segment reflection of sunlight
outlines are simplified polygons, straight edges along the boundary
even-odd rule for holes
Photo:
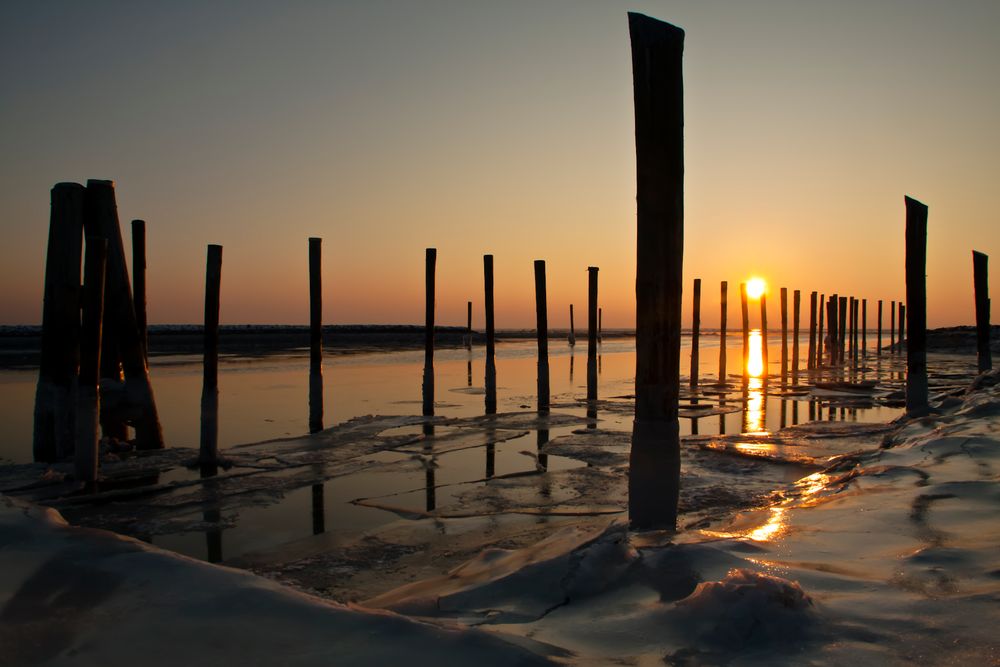
[[[749,532],[746,536],[750,539],[756,541],[768,541],[774,539],[785,531],[786,527],[784,522],[785,508],[775,506],[770,509],[770,516],[767,523]]]
[[[757,277],[753,277],[746,283],[747,289],[747,295],[752,299],[759,299],[766,291],[766,282],[762,279]]]
[[[807,505],[816,504],[823,501],[816,498],[807,498],[810,496],[815,496],[826,489],[832,476],[822,473],[814,473],[796,481],[795,484],[799,489],[803,495]]]
[[[745,442],[735,443],[735,449],[748,455],[759,456],[765,456],[775,453],[776,449],[774,444],[763,442],[759,443]]]
[[[758,328],[749,332],[749,350],[747,364],[747,372],[751,377],[758,378],[762,376],[764,370],[763,365],[762,338],[761,332]]]
[[[743,433],[762,433],[766,434],[764,405],[765,399],[763,389],[763,381],[759,378],[749,378],[748,389],[744,416]]]

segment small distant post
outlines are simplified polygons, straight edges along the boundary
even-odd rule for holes
[[[701,287],[701,278],[694,279],[693,292],[692,336],[691,367],[690,371],[689,384],[691,388],[697,387],[698,383],[699,350],[700,338],[700,309]]]
[[[549,371],[548,356],[547,307],[545,265],[545,260],[534,260],[536,307],[536,331],[538,352],[537,371],[537,410],[541,413],[547,413],[550,407]]]
[[[861,306],[862,313],[861,322],[861,353],[863,358],[867,358],[867,299],[861,299]]]
[[[207,251],[204,330],[203,371],[203,388],[201,400],[201,418],[199,463],[207,467],[218,463],[218,349],[222,245],[209,245]]]
[[[76,480],[91,484],[97,480],[99,467],[99,410],[100,400],[99,383],[101,336],[103,312],[105,267],[107,248],[107,239],[91,237],[87,239],[84,265],[84,282],[82,294],[82,323],[80,340],[81,348],[80,369],[77,381],[77,394],[75,432],[75,466]]]
[[[904,303],[900,302],[898,305],[899,314],[898,315],[898,348],[901,353],[904,344],[908,344],[906,338],[906,332],[908,328],[907,324],[906,315],[907,309]]]
[[[763,372],[763,378],[766,383],[769,376],[769,362],[768,339],[767,302],[767,297],[766,292],[761,295],[760,300],[761,324],[762,348]]]
[[[466,346],[468,350],[472,350],[472,301],[467,301],[467,319],[466,342]]]
[[[793,329],[792,352],[792,374],[793,384],[798,384],[799,360],[800,313],[801,305],[801,291],[796,289],[793,293]]]
[[[682,63],[684,30],[637,13],[629,13],[633,75],[637,176],[636,349],[635,410],[629,465],[629,518],[633,529],[676,529],[680,481],[679,404],[679,374],[682,294],[684,170],[683,143],[683,86]]]
[[[819,299],[818,308],[817,344],[816,349],[815,368],[820,369],[824,364],[824,350],[825,346],[824,329],[824,320],[826,308],[826,302],[825,295],[821,294]]]
[[[574,309],[574,305],[570,303],[569,307],[570,315],[570,329],[569,333],[568,342],[571,347],[575,346],[576,341],[575,336]]]
[[[598,333],[597,337],[598,339],[598,343],[601,343],[603,338],[602,333],[602,309],[600,306],[598,309]]]
[[[882,336],[883,314],[883,300],[879,299],[877,303],[877,350],[876,355],[881,357],[882,351]]]
[[[896,303],[894,300],[890,302],[890,345],[889,343],[890,355],[896,351]]]
[[[838,362],[838,331],[839,331],[837,319],[838,301],[838,294],[832,294],[827,303],[827,324],[829,344],[829,357],[831,366],[836,366]]]
[[[728,281],[721,281],[720,308],[720,347],[718,369],[719,367],[719,385],[724,385],[726,382],[727,366],[727,318],[728,296]]]
[[[314,433],[323,430],[322,332],[322,309],[321,238],[312,237],[308,239],[309,257],[310,316],[310,370],[309,393],[309,432]]]
[[[817,367],[816,358],[817,311],[817,301],[818,295],[816,291],[812,291],[810,295],[809,343],[807,357],[807,369],[811,370]]]
[[[990,371],[992,367],[990,340],[991,331],[990,324],[990,303],[988,291],[988,255],[977,251],[973,251],[973,261],[976,325],[977,329],[977,348],[978,372]]]
[[[906,395],[907,413],[917,415],[925,414],[929,410],[926,356],[926,251],[928,210],[926,205],[909,197],[905,197],[906,219],[905,237],[906,241],[906,302],[909,311],[906,329],[908,329]]]
[[[746,284],[741,282],[740,287],[742,323],[743,351],[743,365],[741,374],[745,382],[748,378],[749,344],[749,327],[748,298]]]
[[[485,385],[485,408],[486,414],[496,414],[497,408],[495,350],[494,292],[493,255],[487,254],[484,258],[484,286],[485,290],[484,301],[486,332]]]
[[[847,357],[853,364],[855,355],[854,354],[855,332],[856,328],[855,313],[855,298],[851,295],[848,299],[848,316],[847,339]]]
[[[856,367],[859,357],[859,310],[860,300],[852,296],[852,301],[851,305],[852,309],[851,317],[852,327],[852,338],[851,342],[852,358],[852,364]]]
[[[840,364],[845,364],[846,337],[847,313],[848,297],[838,297],[839,301],[839,309],[838,318],[839,334],[838,339],[839,343],[838,348],[838,360]]]
[[[781,339],[781,372],[782,382],[784,382],[788,372],[788,310],[787,287],[780,287],[780,294]]]
[[[74,393],[80,350],[80,282],[83,229],[83,211],[85,191],[82,185],[74,183],[57,183],[50,192],[51,207],[43,295],[41,355],[34,410],[33,456],[36,462],[53,462],[69,454],[74,446],[75,430],[73,421]]]
[[[145,220],[132,220],[132,261],[133,298],[140,341],[148,365],[148,333],[146,287],[146,249]]]
[[[425,360],[423,374],[422,399],[422,416],[434,416],[434,371],[433,367],[434,347],[434,329],[436,252],[436,248],[427,248],[425,252]]]
[[[587,361],[587,401],[597,400],[598,396],[597,349],[598,307],[598,267],[588,267],[588,338]]]

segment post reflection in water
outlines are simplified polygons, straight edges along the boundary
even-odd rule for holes
[[[547,454],[542,453],[543,446],[549,442],[549,433],[548,429],[539,429],[537,432],[537,465],[539,470],[543,472],[547,470],[547,462],[548,464]]]
[[[473,387],[472,372],[472,362],[471,357],[467,363],[467,387]]]
[[[217,527],[205,531],[207,561],[211,563],[220,563],[222,559],[222,530],[218,528],[221,518],[221,511],[217,506],[203,511],[203,519],[206,524]],[[217,465],[209,463],[200,465],[200,478],[205,479],[217,476],[218,472]],[[209,494],[209,502],[214,504],[216,501],[214,491],[214,483],[205,483],[205,487]]]
[[[428,512],[432,511],[436,508],[435,479],[435,460],[433,454],[433,446],[430,440],[425,439],[434,436],[434,426],[430,423],[424,423],[423,428],[423,433],[425,440],[423,449],[425,456],[425,492],[426,500],[425,505]]]
[[[744,404],[742,433],[766,433],[765,419],[766,385],[763,379],[764,368],[763,359],[763,342],[760,330],[756,329],[749,332],[749,350],[745,372],[746,381],[743,392]]]
[[[312,485],[312,528],[314,536],[325,532],[324,486],[325,485],[321,483]]]
[[[574,372],[574,363],[575,355],[573,354],[571,348],[571,352],[569,356],[569,380],[571,384],[573,382]]]

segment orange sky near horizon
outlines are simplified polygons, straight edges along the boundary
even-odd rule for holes
[[[1000,258],[1000,227],[992,200],[998,178],[1000,98],[1000,4],[988,2],[772,2],[689,2],[413,3],[123,3],[84,8],[73,3],[13,4],[0,7],[0,141],[0,227],[9,239],[0,252],[0,324],[39,323],[50,188],[57,181],[114,178],[127,247],[131,218],[147,219],[149,322],[194,324],[202,319],[205,244],[223,244],[222,323],[303,323],[308,321],[307,237],[324,237],[324,318],[327,323],[421,323],[423,316],[424,247],[438,247],[437,323],[464,325],[466,301],[474,302],[474,325],[482,327],[482,254],[495,255],[497,327],[530,328],[534,323],[533,259],[547,260],[550,327],[567,327],[569,303],[575,303],[577,329],[586,328],[587,266],[598,266],[605,329],[634,327],[635,168],[627,10],[638,10],[685,27],[686,192],[684,326],[690,326],[690,280],[702,278],[703,327],[717,327],[719,280],[729,280],[729,326],[739,326],[739,282],[757,274],[768,280],[771,326],[778,322],[778,287],[802,290],[805,322],[810,290],[868,298],[872,327],[876,301],[903,298],[904,194],[929,205],[928,310],[930,327],[973,323],[971,249]],[[994,266],[989,289],[1000,294],[1000,267]]]

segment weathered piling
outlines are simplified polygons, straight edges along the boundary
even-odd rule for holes
[[[75,403],[76,378],[80,351],[80,279],[85,189],[77,183],[57,183],[50,192],[51,208],[44,283],[40,366],[34,408],[33,458],[38,462],[53,462],[73,451],[75,432],[73,418]]]
[[[75,476],[78,481],[89,483],[97,480],[99,467],[99,421],[100,399],[99,383],[101,336],[103,312],[105,271],[107,244],[105,239],[92,237],[87,240],[84,264],[84,281],[82,295],[82,323],[80,335],[80,366],[77,384],[75,419]]]
[[[845,364],[847,322],[848,316],[847,312],[848,298],[838,296],[839,305],[838,320],[839,331],[838,338],[838,363]]]
[[[490,414],[496,414],[497,408],[495,350],[494,290],[493,261],[493,256],[488,254],[484,256],[484,302],[486,333],[485,380],[485,413]]]
[[[855,366],[858,364],[860,353],[860,345],[859,341],[860,335],[860,319],[859,315],[860,303],[860,299],[854,297],[853,301],[852,316],[853,323],[852,332],[852,359]]]
[[[218,352],[220,295],[222,255],[222,245],[209,245],[207,251],[204,321],[203,380],[201,407],[199,463],[203,465],[214,465],[218,463]]]
[[[592,401],[598,398],[597,346],[598,310],[598,267],[588,267],[588,338],[587,361],[587,401]]]
[[[570,317],[570,329],[569,333],[568,342],[570,346],[575,346],[576,342],[575,332],[574,313],[574,305],[570,303],[569,307]]]
[[[536,332],[538,353],[537,368],[537,411],[542,412],[548,412],[550,407],[549,371],[548,354],[547,309],[545,260],[535,260],[534,265],[536,308]]]
[[[883,300],[879,299],[877,303],[877,333],[876,337],[877,341],[876,346],[876,355],[881,357],[882,351],[883,303]]]
[[[906,408],[908,414],[915,415],[924,414],[929,410],[926,356],[926,253],[928,208],[925,204],[905,196],[906,222],[905,238],[906,244],[906,257],[905,261],[907,318],[905,327],[908,332],[907,349]]]
[[[696,278],[693,285],[692,320],[692,334],[691,363],[689,381],[689,385],[693,388],[697,387],[698,383],[699,350],[700,338],[700,310],[701,288],[701,279]]]
[[[763,379],[766,381],[769,376],[769,361],[768,338],[767,300],[767,295],[765,291],[760,298],[761,328],[762,345]]]
[[[819,299],[818,308],[817,341],[816,351],[815,368],[820,369],[824,363],[825,340],[824,335],[824,321],[826,306],[826,302],[825,295],[821,294]]]
[[[132,270],[133,300],[141,345],[148,365],[148,332],[146,286],[146,245],[145,220],[136,219],[131,221],[132,235]]]
[[[855,357],[854,353],[855,333],[856,328],[855,313],[855,298],[852,296],[848,296],[848,315],[847,338],[846,348],[847,350],[847,359],[853,363]]]
[[[974,294],[975,298],[975,311],[977,335],[977,352],[978,372],[984,372],[992,370],[992,361],[990,343],[991,328],[990,323],[990,303],[988,291],[988,255],[977,251],[973,251]]]
[[[741,282],[740,285],[741,307],[742,323],[742,335],[743,351],[742,370],[741,374],[745,382],[748,378],[749,346],[749,328],[748,297],[746,284]]]
[[[899,351],[901,352],[904,345],[907,344],[906,338],[907,324],[906,315],[907,309],[904,303],[900,302],[898,305],[898,342],[897,342]]]
[[[602,309],[600,306],[598,309],[598,333],[597,335],[598,343],[601,343],[603,337],[602,332],[603,328],[602,321]]]
[[[889,345],[890,355],[896,351],[896,303],[894,300],[890,302],[890,340]]]
[[[788,310],[787,287],[780,287],[780,306],[781,328],[781,374],[782,382],[784,382],[788,372],[788,366],[789,362],[788,353]]]
[[[467,301],[467,318],[466,341],[466,348],[471,351],[472,347],[472,301]]]
[[[309,432],[314,433],[323,429],[323,414],[322,345],[322,287],[321,260],[322,238],[313,237],[308,239],[309,255],[310,321],[310,369],[309,392]]]
[[[119,357],[124,377],[126,399],[133,414],[132,423],[135,429],[135,444],[138,449],[158,449],[164,446],[163,438],[143,347],[140,340],[130,282],[126,265],[113,181],[90,179],[84,197],[84,227],[88,236],[100,236],[108,241],[105,281],[105,309],[102,333],[102,378],[107,367],[105,355],[109,353],[109,346],[104,343],[112,333],[115,342],[110,351],[116,367]],[[102,427],[106,424],[120,426],[119,420],[113,417],[106,423],[102,413]]]
[[[431,417],[434,413],[434,371],[433,367],[434,347],[434,329],[436,252],[436,248],[427,248],[425,252],[425,356],[423,373],[422,396],[422,415]]]
[[[798,380],[799,364],[800,348],[799,343],[800,327],[801,294],[800,290],[794,290],[793,295],[793,313],[792,364],[791,371],[793,380],[793,384],[797,384]]]
[[[817,311],[817,305],[818,293],[813,290],[810,294],[809,341],[807,351],[807,369],[811,370],[817,367],[816,358]]]
[[[721,281],[720,292],[720,345],[718,369],[719,369],[719,385],[723,385],[726,383],[727,363],[727,337],[728,281]]]
[[[867,331],[868,327],[867,322],[867,299],[862,299],[861,302],[861,354],[865,359],[867,356]]]
[[[838,362],[838,331],[839,331],[837,319],[838,301],[838,294],[832,294],[827,303],[827,323],[829,346],[829,360],[830,366],[835,366]]]
[[[629,13],[633,75],[637,176],[636,373],[635,386],[636,402],[629,465],[629,518],[633,527],[643,529],[676,529],[680,476],[679,416],[678,412],[682,286],[684,173],[683,142],[683,87],[682,64],[684,30],[637,13]]]

